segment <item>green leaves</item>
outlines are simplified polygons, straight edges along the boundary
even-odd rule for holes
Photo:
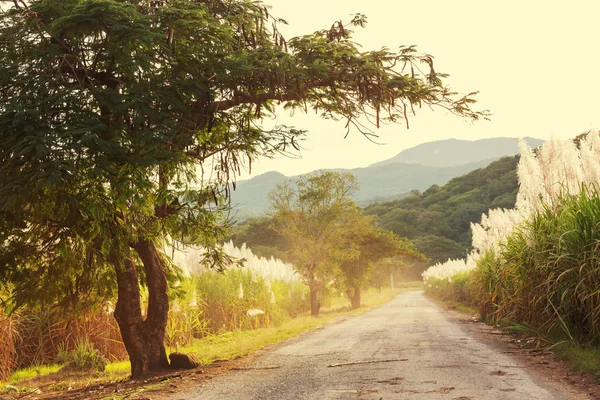
[[[341,242],[346,232],[353,224],[357,209],[349,197],[358,188],[353,175],[331,172],[325,172],[304,176],[293,182],[285,182],[269,195],[274,213],[272,228],[286,239],[290,256],[295,266],[307,282],[316,281],[323,283],[336,275],[336,269],[330,267],[336,264],[338,258],[342,253],[351,254],[353,248],[344,246]]]
[[[227,225],[225,214],[230,189],[242,167],[260,156],[273,156],[297,147],[306,131],[286,126],[264,129],[261,119],[274,113],[279,102],[292,110],[312,108],[323,117],[344,121],[367,135],[373,132],[358,122],[361,117],[376,115],[374,127],[381,121],[396,121],[413,104],[435,104],[472,119],[486,114],[472,111],[470,95],[457,100],[443,86],[444,75],[434,71],[431,56],[418,54],[412,47],[393,52],[386,49],[364,53],[352,40],[352,31],[340,21],[330,28],[286,41],[276,27],[284,21],[272,16],[261,3],[243,0],[141,2],[129,0],[31,0],[28,10],[22,9],[0,14],[0,153],[0,210],[7,216],[0,225],[0,239],[10,243],[0,249],[0,266],[5,278],[18,283],[15,294],[25,301],[46,290],[56,299],[70,292],[78,277],[92,287],[95,278],[107,282],[114,278],[114,267],[126,259],[138,261],[130,246],[140,238],[159,242],[167,238],[212,246],[225,236]],[[326,174],[306,180],[298,209],[320,223],[299,219],[304,231],[324,241],[314,243],[322,255],[335,252],[323,244],[334,243],[345,220],[339,218],[356,210],[349,197],[355,183],[347,177]],[[429,76],[415,74],[412,67],[425,61],[430,68]],[[366,16],[357,13],[349,26],[366,26]],[[65,283],[56,288],[49,284],[54,273]],[[26,276],[31,270],[45,281],[39,284]],[[213,260],[225,260],[213,251]]]

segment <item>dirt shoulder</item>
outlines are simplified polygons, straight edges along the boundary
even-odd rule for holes
[[[479,320],[477,314],[454,310],[452,306],[448,306],[441,302],[435,301],[439,306],[445,310],[447,316],[461,325],[463,329],[478,340],[487,344],[512,357],[517,359],[532,372],[534,380],[543,381],[546,385],[553,386],[558,390],[566,391],[572,395],[571,399],[600,399],[600,384],[592,377],[586,374],[573,371],[566,363],[558,359],[553,352],[535,346],[536,339],[521,333],[510,333],[484,323]]]
[[[265,352],[278,347],[283,343],[276,343],[266,345],[254,353],[235,359],[218,361],[191,370],[169,370],[140,379],[134,380],[127,379],[120,381],[97,384],[73,390],[45,391],[45,385],[39,386],[40,391],[23,394],[11,394],[10,392],[0,393],[0,400],[47,400],[51,399],[64,400],[98,400],[102,399],[111,400],[158,400],[177,393],[185,395],[187,389],[197,386],[207,381],[234,371],[243,370],[257,358]],[[323,329],[323,326],[319,326],[297,335],[291,339],[299,339],[316,331]],[[326,324],[335,324],[342,321],[347,317],[341,316],[335,318]]]

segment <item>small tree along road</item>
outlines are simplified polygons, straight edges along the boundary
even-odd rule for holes
[[[350,173],[325,172],[306,175],[294,181],[287,181],[280,185],[269,195],[274,213],[272,228],[287,240],[287,251],[294,264],[296,270],[310,289],[311,314],[316,317],[319,313],[321,293],[325,284],[337,276],[337,265],[341,260],[358,257],[357,249],[351,241],[345,240],[347,232],[356,229],[356,225],[363,220],[363,216],[349,196],[358,189],[355,177]]]
[[[226,203],[228,191],[243,160],[272,155],[294,145],[303,132],[283,125],[267,132],[257,124],[263,116],[272,114],[277,102],[292,110],[313,110],[322,117],[337,119],[369,136],[373,133],[364,122],[406,121],[415,106],[434,105],[471,120],[486,117],[486,113],[471,111],[472,96],[458,97],[441,83],[445,75],[435,72],[431,56],[418,54],[413,47],[401,47],[398,52],[384,50],[361,52],[352,40],[348,24],[335,23],[331,28],[285,40],[276,29],[283,21],[273,17],[262,3],[245,0],[177,0],[155,1],[125,0],[34,0],[14,2],[14,7],[0,14],[0,269],[0,282],[10,282],[14,304],[59,301],[65,305],[118,295],[115,313],[131,362],[133,378],[169,366],[163,342],[168,312],[168,282],[172,270],[161,252],[163,240],[183,237],[187,243],[201,243],[209,248],[210,261],[223,266],[223,254],[214,246],[224,234],[219,205]],[[148,288],[148,311],[143,318],[139,284]],[[366,25],[365,16],[357,15],[350,25]]]
[[[424,256],[418,252],[410,241],[382,228],[376,227],[372,217],[361,215],[358,221],[352,225],[350,229],[344,233],[344,241],[347,246],[355,249],[354,256],[340,260],[340,268],[342,280],[353,309],[359,308],[361,304],[361,288],[368,283],[370,275],[377,266],[377,262],[384,259],[401,256],[410,257],[421,260]]]

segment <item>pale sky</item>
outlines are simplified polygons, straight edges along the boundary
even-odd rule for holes
[[[242,180],[274,169],[289,176],[324,168],[351,168],[362,167],[392,157],[404,149],[426,142],[449,138],[473,140],[498,136],[547,138],[551,137],[570,138],[590,129],[600,128],[600,43],[598,31],[599,0],[509,0],[497,1],[475,0],[367,0],[265,0],[273,14],[288,21],[290,25],[279,27],[287,38],[330,27],[333,22],[340,20],[348,22],[356,12],[366,14],[368,18],[367,28],[355,28],[355,40],[363,45],[366,51],[386,46],[393,50],[400,45],[417,45],[419,51],[434,55],[436,71],[451,74],[446,83],[461,94],[479,90],[477,109],[488,109],[492,114],[491,121],[470,122],[443,111],[421,110],[410,122],[410,130],[403,125],[388,125],[377,131],[383,145],[372,144],[357,132],[353,132],[345,139],[344,123],[323,120],[313,114],[297,114],[292,118],[282,111],[276,121],[265,121],[266,128],[278,123],[309,130],[300,158],[264,159],[252,165],[252,174],[243,173]]]
[[[344,123],[320,120],[315,114],[290,116],[281,113],[276,121],[309,130],[301,159],[264,160],[254,164],[251,177],[274,169],[290,176],[322,168],[348,168],[363,167],[394,156],[402,150],[425,142],[449,138],[473,140],[498,136],[547,138],[551,137],[570,138],[590,129],[600,127],[600,45],[597,20],[600,13],[600,1],[509,0],[499,1],[471,0],[429,0],[405,1],[383,0],[264,0],[273,7],[271,13],[288,21],[290,26],[280,28],[286,38],[330,27],[335,20],[349,21],[352,15],[359,12],[368,15],[367,28],[355,28],[355,38],[367,51],[385,46],[395,50],[399,45],[417,45],[419,51],[434,55],[436,71],[451,74],[446,83],[461,94],[479,90],[477,109],[488,109],[492,114],[491,121],[468,122],[441,110],[433,112],[423,110],[410,120],[410,130],[403,125],[388,125],[377,131],[384,145],[373,145],[356,131],[344,140]]]

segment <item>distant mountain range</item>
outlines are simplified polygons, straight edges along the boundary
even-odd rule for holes
[[[487,165],[503,156],[510,156],[518,153],[518,138],[495,138],[470,141],[451,139],[426,143],[403,151],[393,158],[377,163],[365,168],[347,169],[337,169],[333,171],[352,173],[356,176],[361,190],[354,196],[354,200],[362,206],[378,201],[398,199],[405,196],[412,190],[423,191],[435,184],[442,185],[451,179]],[[278,172],[268,172],[248,180],[239,181],[231,197],[238,221],[264,214],[269,208],[268,194],[279,184],[290,178]],[[543,140],[531,138],[526,138],[529,145],[534,148],[542,144]]]
[[[377,167],[397,163],[417,164],[443,167],[467,164],[489,159],[498,159],[503,156],[510,156],[518,154],[518,139],[514,138],[491,138],[471,141],[452,139],[424,143],[403,151],[394,157],[371,165],[370,167]],[[541,146],[544,140],[527,137],[524,138],[531,148],[535,148]]]

